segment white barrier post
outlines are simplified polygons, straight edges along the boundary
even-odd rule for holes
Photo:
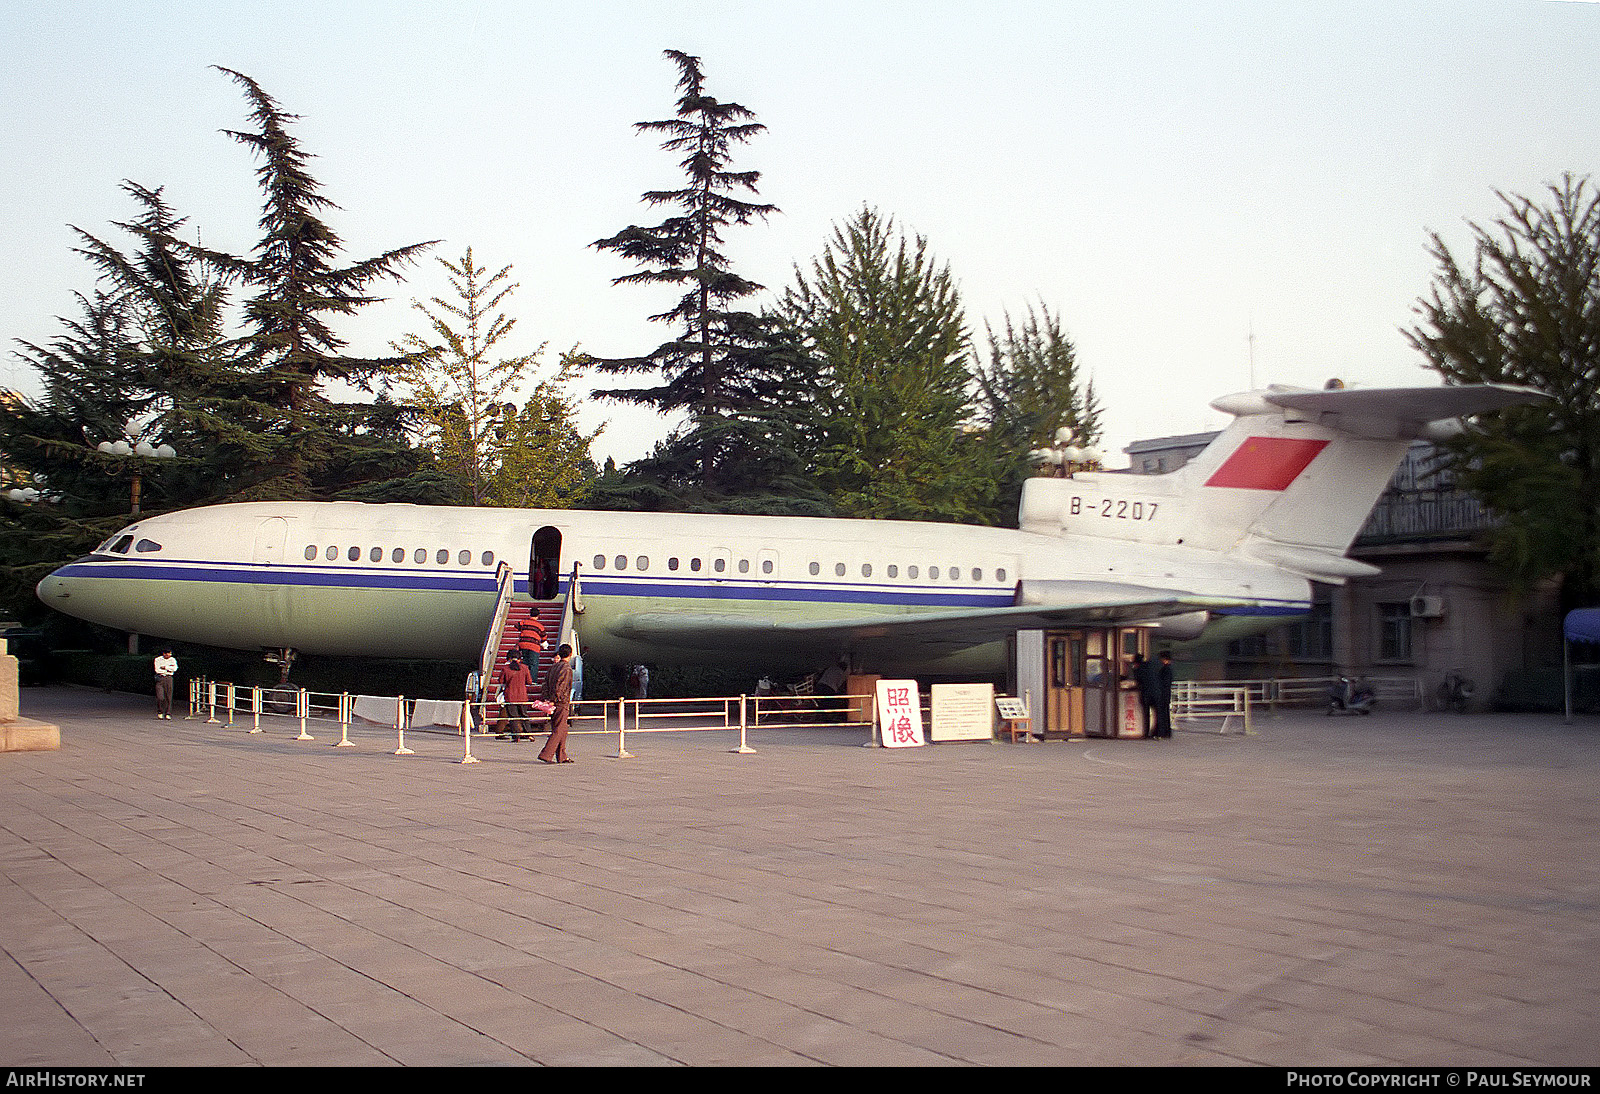
[[[618,758],[634,758],[633,754],[627,751],[625,747],[625,738],[627,699],[619,699]]]
[[[230,682],[226,686],[226,702],[228,713],[227,726],[232,727],[234,723],[234,709],[236,698],[235,684]]]
[[[309,716],[309,693],[306,689],[302,688],[297,691],[296,701],[297,715],[300,720],[300,733],[296,740],[312,740],[315,738],[307,732],[307,720]]]
[[[473,722],[470,699],[464,699],[462,703],[459,727],[465,742],[465,751],[461,764],[472,764],[480,762],[471,752],[471,738],[473,727]]]
[[[742,695],[739,697],[740,723],[740,738],[739,747],[731,751],[738,754],[754,754],[756,750],[748,746],[746,732],[747,728],[746,707],[746,696]]]
[[[341,741],[334,747],[354,747],[353,742],[349,741],[348,736],[349,727],[352,719],[353,698],[347,693],[341,693],[339,699],[338,716],[341,726]]]
[[[398,747],[394,755],[413,755],[414,751],[407,748],[404,742],[404,721],[405,701],[403,696],[398,696],[396,702],[396,710],[395,721],[398,737]]]
[[[207,695],[209,711],[208,719],[206,724],[220,724],[215,716],[216,701],[217,697],[216,693],[217,691],[215,682],[208,682]]]
[[[253,727],[249,732],[253,734],[262,732],[260,722],[263,704],[262,697],[262,689],[258,686],[253,686],[252,693]]]

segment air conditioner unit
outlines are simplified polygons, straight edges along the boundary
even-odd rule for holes
[[[1438,618],[1444,615],[1444,600],[1440,597],[1416,596],[1411,599],[1411,617],[1416,618]]]

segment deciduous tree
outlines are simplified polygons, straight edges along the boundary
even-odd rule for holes
[[[1501,519],[1491,538],[1492,554],[1522,586],[1559,574],[1568,606],[1593,604],[1600,595],[1600,197],[1588,179],[1567,175],[1540,200],[1501,193],[1504,212],[1487,226],[1471,225],[1475,252],[1469,264],[1460,263],[1436,233],[1429,248],[1438,265],[1432,293],[1415,307],[1422,321],[1407,333],[1410,341],[1450,383],[1494,382],[1527,385],[1551,396],[1547,402],[1510,408],[1481,420],[1454,445],[1459,482],[1480,494]]]

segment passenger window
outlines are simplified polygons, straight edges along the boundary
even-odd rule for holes
[[[676,571],[679,566],[679,559],[676,557],[670,557],[667,564],[669,571]]]
[[[999,582],[1004,582],[1006,579],[1006,570],[1002,568],[996,570],[995,580]]]
[[[449,559],[449,553],[448,549],[439,549],[436,553],[435,560],[437,565],[444,565],[448,563]]]
[[[951,581],[960,581],[960,568],[956,566],[949,567],[949,576]]]
[[[919,577],[919,568],[914,565],[908,567],[907,574],[909,579],[914,580]]]
[[[622,555],[615,556],[614,565],[617,570],[626,570],[627,561],[626,556]]]
[[[887,567],[887,576],[890,578],[898,578],[898,567],[892,564]]]
[[[414,563],[419,564],[425,563],[427,559],[427,550],[423,548],[419,548],[414,550],[413,559]]]
[[[928,573],[930,580],[937,580],[940,576],[940,568],[935,566],[936,567],[929,567]]]
[[[463,566],[470,565],[471,559],[471,554],[470,550],[461,550],[458,555],[458,565]]]
[[[766,575],[771,575],[774,570],[774,564],[772,560],[768,559],[762,561],[762,572]]]
[[[981,568],[973,568],[971,572],[971,578],[973,582],[977,583],[982,581],[982,572]]]
[[[493,551],[484,551],[481,556],[481,564],[486,567],[493,565],[495,558]]]
[[[702,565],[701,559],[695,558],[690,561],[690,568],[692,572],[699,572]]]
[[[743,574],[749,572],[749,561],[746,559],[740,559],[738,565],[738,571]]]
[[[306,560],[310,561],[316,559],[318,551],[315,545],[308,545],[305,549],[304,556]]]
[[[347,557],[350,562],[359,561],[360,557],[360,547],[353,546],[347,549]]]
[[[382,561],[384,553],[383,548],[374,546],[370,549],[369,556],[369,560],[374,563]]]
[[[716,572],[721,573],[726,570],[726,560],[721,558],[714,559],[714,568]]]
[[[861,571],[862,577],[869,578],[872,576],[872,566],[869,564],[862,564]]]
[[[846,566],[843,562],[835,564],[835,574],[840,577],[844,576],[846,572]]]
[[[332,561],[338,559],[338,547],[331,545],[326,548],[325,555],[326,560]]]
[[[809,574],[812,576],[817,576],[820,571],[820,564],[814,561],[809,564]]]
[[[649,560],[647,556],[639,556],[636,560],[636,568],[641,571],[647,570],[649,565]]]
[[[593,567],[597,570],[603,570],[605,567],[605,556],[596,554],[593,560]]]
[[[391,551],[391,561],[394,563],[404,563],[406,553],[404,548],[396,547]]]

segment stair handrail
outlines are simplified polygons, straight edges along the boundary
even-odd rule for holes
[[[576,616],[583,612],[580,578],[580,563],[574,562],[560,625],[557,645],[566,644],[570,645],[575,657],[582,656],[576,629]]]
[[[503,560],[498,563],[496,573],[497,597],[494,611],[480,658],[479,667],[480,689],[487,696],[507,617],[512,603],[515,587],[514,574],[509,564]]]

